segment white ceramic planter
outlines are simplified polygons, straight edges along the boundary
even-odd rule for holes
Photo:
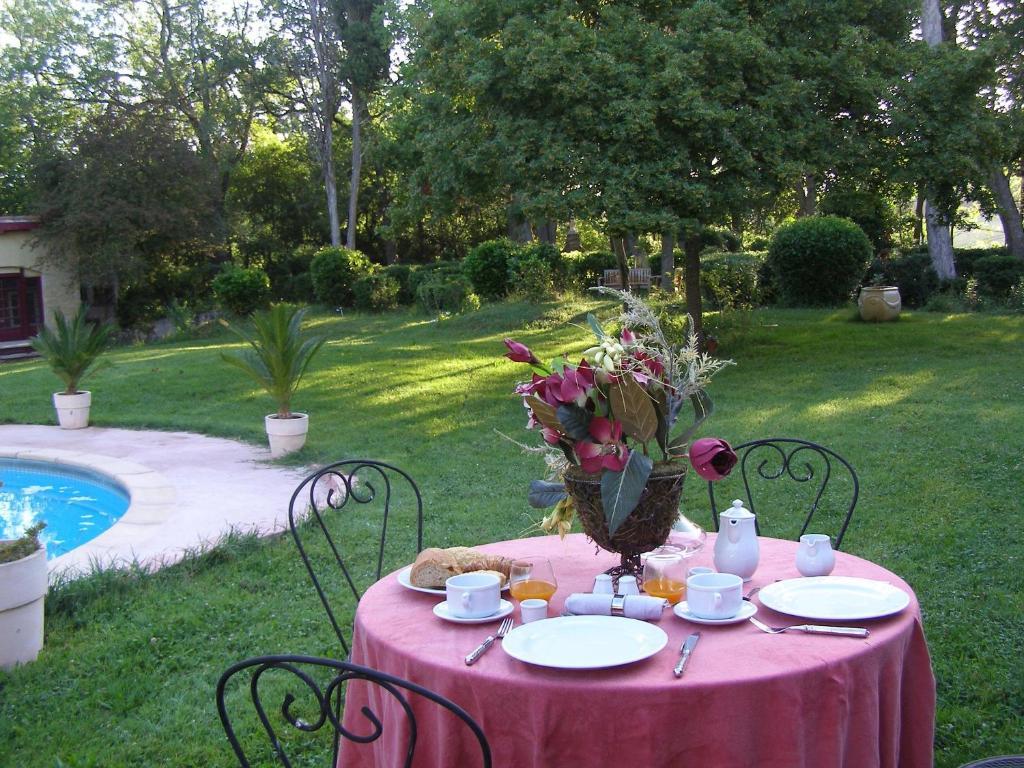
[[[862,319],[871,322],[883,322],[895,320],[901,312],[901,296],[897,286],[869,286],[861,289],[858,299],[859,310]]]
[[[8,563],[0,564],[0,668],[8,669],[16,665],[34,661],[43,645],[44,599],[48,584],[46,553],[45,546],[27,557]]]
[[[54,405],[57,412],[60,427],[64,429],[80,429],[88,426],[91,401],[91,391],[80,391],[72,395],[61,393],[54,393],[53,398]]]
[[[265,426],[269,441],[271,457],[276,458],[298,450],[304,445],[307,436],[309,419],[307,414],[293,412],[292,418],[283,419],[274,414],[266,415],[265,420]]]

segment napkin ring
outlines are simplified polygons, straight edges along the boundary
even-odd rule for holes
[[[624,611],[626,595],[613,595],[611,603],[611,616],[623,616],[625,615]]]

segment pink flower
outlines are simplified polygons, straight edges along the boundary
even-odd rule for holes
[[[631,330],[625,327],[621,332],[620,336],[620,340],[621,344],[625,346],[634,344],[636,340],[635,336]]]
[[[595,417],[591,420],[588,431],[593,440],[581,440],[576,443],[575,448],[582,469],[589,473],[597,473],[605,469],[621,471],[628,461],[629,451],[622,441],[622,426],[620,422],[601,417]]]
[[[576,369],[566,368],[564,372],[559,391],[559,399],[564,403],[575,403],[581,407],[585,405],[588,393],[594,388],[595,384],[594,372],[587,361],[583,360]]]
[[[557,445],[563,436],[556,430],[545,426],[541,431],[542,436],[545,441],[546,442],[551,445]]]
[[[528,363],[532,365],[541,363],[527,346],[510,338],[505,338],[504,343],[508,350],[506,357],[514,362]]]
[[[717,438],[702,438],[692,444],[689,451],[690,462],[699,476],[706,480],[713,481],[719,480],[728,475],[737,462],[737,456],[727,441]]]

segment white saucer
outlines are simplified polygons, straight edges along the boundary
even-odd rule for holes
[[[501,598],[498,611],[488,616],[475,618],[468,618],[456,617],[449,613],[447,601],[442,602],[436,605],[433,610],[434,614],[440,618],[450,622],[466,624],[476,624],[492,622],[505,617],[512,613],[514,609],[513,603]]]
[[[757,606],[751,602],[747,601],[743,601],[739,612],[735,615],[731,617],[719,619],[710,619],[698,617],[689,612],[688,602],[682,601],[675,605],[673,610],[676,616],[694,623],[706,625],[724,625],[736,623],[746,620],[753,616],[757,613]]]

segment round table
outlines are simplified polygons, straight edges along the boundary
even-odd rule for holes
[[[840,551],[833,574],[885,580],[911,595],[910,606],[892,617],[846,623],[868,627],[872,633],[865,639],[799,633],[765,634],[746,621],[725,626],[696,626],[666,610],[658,624],[670,637],[667,647],[646,660],[615,668],[579,671],[545,668],[519,662],[495,646],[470,668],[463,659],[497,624],[465,625],[441,621],[431,610],[444,597],[407,590],[390,574],[364,593],[355,620],[351,660],[413,681],[450,698],[474,716],[487,736],[496,765],[520,768],[724,767],[793,768],[932,767],[935,685],[916,598],[907,583],[882,567]],[[595,575],[617,563],[617,557],[577,534],[502,542],[477,548],[510,556],[536,554],[550,556],[559,585],[549,614],[556,617],[569,593],[590,591]],[[360,709],[366,704],[385,720],[383,736],[369,745],[344,744],[339,766],[401,766],[406,746],[402,712],[377,691],[353,682],[347,694],[343,724],[358,734],[368,730]],[[480,765],[479,750],[470,732],[424,702],[414,702],[419,730],[414,766],[452,767]],[[795,566],[797,543],[760,537],[761,564],[744,590],[799,576]],[[682,640],[698,629],[703,635],[682,679],[671,674]],[[807,623],[759,606],[758,617],[772,625]],[[713,533],[704,550],[690,560],[689,565],[712,565]]]

